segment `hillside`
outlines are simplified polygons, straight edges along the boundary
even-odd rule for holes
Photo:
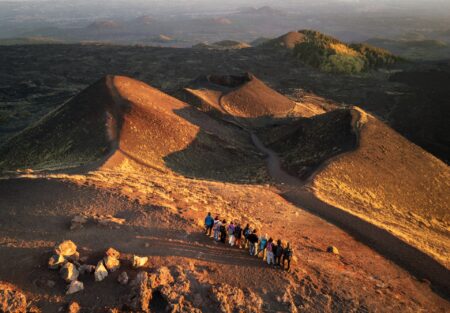
[[[277,92],[269,87],[253,75],[248,73],[242,76],[225,76],[211,75],[206,77],[202,77],[193,82],[186,90],[190,100],[200,106],[203,110],[215,112],[225,116],[230,120],[237,120],[241,123],[255,126],[259,126],[274,122],[272,118],[280,118],[287,117],[296,105],[293,101]]]
[[[325,72],[351,74],[389,66],[397,63],[402,60],[386,50],[365,44],[347,44],[335,38],[313,30],[301,30],[294,32],[289,32],[277,38],[262,43],[259,47],[273,49],[280,51],[286,50],[303,63],[321,70]]]
[[[296,122],[290,127],[282,126],[266,132],[263,137],[270,147],[280,154],[283,167],[292,174],[301,178],[307,177],[313,167],[317,169],[320,159],[323,164],[308,181],[313,191],[322,201],[342,209],[387,230],[420,250],[424,251],[449,268],[450,247],[448,243],[450,217],[448,213],[450,172],[447,165],[413,144],[374,117],[359,109],[334,111]],[[335,155],[347,151],[341,155]]]
[[[187,175],[218,175],[225,179],[233,174],[233,170],[243,157],[248,160],[249,167],[252,177],[261,163],[249,145],[247,136],[238,130],[224,126],[194,108],[143,83],[129,78],[117,76],[108,76],[87,89],[42,119],[35,125],[21,132],[0,148],[2,159],[0,165],[3,170],[10,170],[31,168],[35,170],[51,170],[82,166],[100,166],[104,168],[118,168],[130,166],[142,169],[149,168],[183,173]],[[244,180],[246,174],[240,168],[239,177]]]
[[[305,36],[303,33],[299,32],[292,31],[285,34],[277,38],[266,41],[261,44],[261,46],[269,48],[282,48],[291,50],[295,48],[296,45],[301,43],[305,41]]]

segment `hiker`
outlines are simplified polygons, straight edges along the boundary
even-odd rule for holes
[[[220,241],[223,243],[227,242],[226,241],[226,220],[224,219],[221,224],[220,227]]]
[[[266,246],[267,256],[267,264],[270,265],[274,265],[274,255],[273,250],[274,246],[273,244],[273,240],[274,239],[270,238],[269,239]]]
[[[258,241],[257,231],[258,230],[254,229],[251,234],[248,235],[247,239],[249,243],[249,252],[251,256],[255,256],[256,254],[256,249]]]
[[[235,243],[235,236],[234,234],[235,230],[235,226],[232,220],[227,228],[227,230],[229,238],[228,244],[229,242],[230,246],[233,246]]]
[[[243,231],[244,239],[244,248],[248,248],[248,237],[251,233],[250,225],[248,224],[247,224]]]
[[[212,214],[208,212],[208,213],[205,219],[205,233],[207,236],[211,236],[212,231],[214,224],[214,220],[211,215]]]
[[[292,248],[291,250],[290,245],[288,241],[285,250],[284,248],[283,254],[283,258],[282,265],[283,269],[289,271],[290,269],[290,264],[293,253]],[[287,268],[285,268],[285,263],[287,260]]]
[[[259,244],[260,242],[259,248],[257,252],[257,256],[259,256],[262,251],[262,256],[264,261],[266,258],[266,251],[267,239],[268,235],[266,234],[264,235],[262,235],[259,239]]]
[[[281,260],[283,253],[283,248],[281,240],[277,240],[277,243],[275,251],[274,249],[275,263],[275,267],[281,267]]]
[[[242,230],[240,224],[236,224],[238,225],[235,227],[234,235],[235,239],[235,244],[238,248],[242,248],[241,247]]]
[[[218,217],[217,215],[214,222],[214,228],[213,226],[214,232],[214,237],[215,241],[219,241],[220,231],[221,222]]]

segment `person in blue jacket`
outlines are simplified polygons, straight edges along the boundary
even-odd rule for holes
[[[205,232],[207,236],[211,236],[212,230],[214,224],[214,220],[211,215],[211,213],[208,213],[205,219]]]

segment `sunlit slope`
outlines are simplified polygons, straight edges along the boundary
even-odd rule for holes
[[[327,202],[346,210],[388,230],[406,241],[431,255],[446,266],[450,268],[450,172],[447,165],[404,138],[379,120],[363,111],[359,111],[361,115],[358,125],[359,131],[359,145],[355,150],[333,159],[312,179],[311,186],[318,197]]]

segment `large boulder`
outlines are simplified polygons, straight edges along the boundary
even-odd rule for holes
[[[55,246],[55,253],[62,256],[67,257],[71,256],[77,253],[77,246],[71,240],[68,240],[64,241]]]
[[[0,281],[0,312],[19,313],[25,313],[27,309],[27,303],[26,296],[19,290],[14,286],[8,283]]]
[[[94,273],[95,281],[98,282],[99,282],[103,280],[108,276],[108,272],[104,265],[103,261],[99,261],[96,268]]]
[[[74,264],[69,262],[70,263],[67,263],[61,268],[60,273],[61,277],[67,282],[71,282],[76,280],[78,278],[79,274],[79,272]]]
[[[81,282],[77,280],[73,280],[68,286],[66,294],[68,295],[76,293],[80,291],[84,290],[84,284]]]

